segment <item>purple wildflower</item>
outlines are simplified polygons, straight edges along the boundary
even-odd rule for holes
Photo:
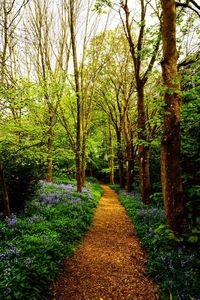
[[[85,187],[82,188],[82,193],[86,193],[87,192],[87,188]]]
[[[44,217],[39,215],[34,215],[28,219],[28,222],[29,224],[38,223],[44,219]]]
[[[32,261],[29,257],[24,260],[24,264],[26,268],[30,268],[29,267],[32,262]]]
[[[17,219],[15,215],[13,213],[10,217],[6,217],[6,221],[9,228],[12,228],[17,226]]]

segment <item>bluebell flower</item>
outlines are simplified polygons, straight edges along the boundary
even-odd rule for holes
[[[185,267],[186,262],[182,260],[181,260],[180,264],[181,262],[181,266],[182,268]]]
[[[9,267],[7,267],[4,271],[4,276],[9,276],[11,272],[11,268]]]
[[[2,253],[0,255],[0,261],[2,261],[4,259],[5,255],[6,254]]]
[[[25,267],[28,268],[32,262],[32,261],[29,257],[25,259],[24,262]]]
[[[6,217],[6,222],[9,228],[12,228],[17,226],[17,219],[15,215],[13,213],[10,217]]]
[[[32,217],[28,218],[28,223],[30,224],[37,223],[41,222],[44,218],[43,216],[37,215],[33,215]]]
[[[73,204],[80,203],[82,199],[80,198],[73,198],[75,197],[71,198],[68,202],[68,203]]]

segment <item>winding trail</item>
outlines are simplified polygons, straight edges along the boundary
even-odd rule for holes
[[[58,279],[53,283],[52,292],[52,300],[146,300],[154,300],[159,299],[156,293],[156,289],[155,285],[147,275],[145,271],[145,255],[136,236],[132,225],[117,197],[116,193],[103,184],[104,194],[100,200],[99,205],[94,216],[93,224],[85,236],[82,243],[78,248],[74,257],[66,259],[63,271]]]

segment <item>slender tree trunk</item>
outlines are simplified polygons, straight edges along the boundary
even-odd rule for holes
[[[151,202],[150,197],[151,190],[150,171],[150,162],[149,158],[150,158],[148,145],[144,145],[147,144],[146,122],[145,110],[144,103],[144,87],[141,83],[138,89],[138,102],[137,100],[138,108],[138,126],[139,134],[138,132],[139,142],[138,154],[139,162],[139,168],[140,190],[142,198],[142,199],[145,204],[149,204]]]
[[[129,194],[131,192],[133,187],[134,171],[134,160],[135,160],[133,152],[133,146],[132,141],[129,141],[126,147],[126,190]]]
[[[109,178],[110,176],[110,184],[114,184],[114,152],[113,147],[112,136],[112,132],[110,124],[109,126],[109,149],[110,147],[109,151],[110,149],[109,153],[110,151],[109,155],[110,157],[109,162],[110,174]]]
[[[131,192],[132,191],[133,179],[134,162],[132,155],[131,146],[129,143],[126,148],[126,190],[127,192]]]
[[[4,0],[3,3],[3,18],[4,16],[3,25],[3,31],[4,35],[3,42],[3,50],[1,56],[1,79],[2,83],[4,83],[5,77],[6,60],[6,56],[8,44],[8,15],[6,3],[6,0]]]
[[[126,116],[124,123],[124,128],[123,133],[124,131],[124,136],[126,144],[126,190],[127,192],[131,192],[132,190],[133,179],[134,167],[133,146],[132,141],[133,137],[132,128],[129,116],[127,111]]]
[[[163,14],[162,27],[163,53],[162,69],[163,73],[163,80],[166,87],[165,98],[165,104],[166,106],[164,118],[164,131],[161,146],[161,174],[162,186],[167,223],[175,232],[180,232],[183,224],[185,220],[184,215],[184,205],[182,181],[181,177],[180,154],[180,108],[181,104],[180,93],[180,87],[179,78],[177,70],[177,58],[178,58],[176,46],[176,9],[174,0],[161,0]]]
[[[53,120],[53,115],[54,113],[50,103],[49,102],[49,98],[48,94],[45,94],[45,99],[48,106],[48,125],[49,129],[48,131],[47,148],[47,176],[46,178],[47,182],[52,182],[53,178],[53,158],[52,154],[53,150]],[[45,85],[46,87],[46,84]],[[47,90],[47,87],[46,88]]]
[[[85,132],[83,132],[82,141],[82,154],[81,152],[82,160],[81,158],[82,162],[82,166],[81,164],[82,172],[82,176],[81,181],[82,187],[85,187],[86,183],[86,147],[87,133]]]
[[[117,154],[119,170],[119,184],[121,188],[123,188],[125,184],[124,181],[124,167],[123,158],[124,160],[123,154],[121,140],[121,133],[119,129],[116,129],[117,143]]]
[[[9,217],[11,214],[10,208],[9,197],[6,184],[4,176],[4,173],[2,165],[0,165],[0,184],[2,192],[3,203],[4,207],[4,215]]]
[[[80,90],[79,77],[79,73],[77,59],[77,53],[75,35],[74,26],[75,28],[75,18],[74,11],[75,9],[74,4],[75,6],[74,0],[70,0],[70,23],[71,41],[72,47],[73,61],[74,71],[75,85],[76,93],[77,111],[77,115],[76,136],[76,152],[75,156],[76,162],[76,173],[77,187],[77,191],[81,191],[82,184],[81,181],[81,101]]]
[[[53,171],[52,173],[53,166],[52,151],[53,143],[52,134],[52,130],[51,132],[50,130],[49,135],[47,143],[47,182],[52,182],[53,178]]]

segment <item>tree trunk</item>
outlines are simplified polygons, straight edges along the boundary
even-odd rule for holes
[[[109,127],[109,149],[110,147],[109,151],[110,149],[109,153],[110,151],[109,155],[110,157],[109,161],[110,177],[109,175],[110,179],[110,184],[112,184],[113,186],[114,182],[114,153],[112,139],[112,132],[110,124]]]
[[[76,151],[75,155],[76,165],[76,175],[77,187],[77,191],[80,192],[82,187],[81,178],[81,126],[81,98],[80,93],[79,74],[77,58],[77,53],[75,35],[74,26],[75,28],[75,14],[74,16],[75,5],[74,0],[70,0],[70,24],[71,42],[72,48],[73,62],[74,70],[75,88],[76,92],[77,112],[77,116],[76,137]]]
[[[83,132],[82,143],[82,162],[81,169],[82,167],[81,174],[81,181],[82,187],[85,187],[86,183],[86,142],[87,136],[86,132]]]
[[[178,57],[176,47],[176,9],[174,0],[161,0],[163,14],[162,29],[163,51],[163,59],[162,64],[163,80],[166,88],[165,97],[165,101],[164,130],[161,145],[161,175],[165,212],[166,212],[167,224],[176,232],[180,232],[183,224],[185,220],[184,215],[184,205],[182,181],[181,177],[180,154],[180,108],[181,104],[180,93],[180,87],[179,78],[177,70],[177,59]]]
[[[144,102],[144,85],[140,82],[137,90],[138,96],[137,106],[138,110],[138,126],[139,134],[138,132],[139,142],[138,152],[139,162],[139,170],[140,190],[141,194],[143,203],[148,204],[151,202],[150,197],[151,190],[150,171],[149,152],[149,148],[147,144],[146,122],[146,120]]]
[[[132,190],[133,179],[134,167],[134,163],[133,146],[133,142],[132,144],[133,136],[132,127],[129,115],[127,110],[126,116],[124,120],[124,129],[123,131],[126,144],[126,190],[127,192],[131,192]]]
[[[3,168],[0,164],[0,184],[2,192],[3,203],[4,207],[4,215],[9,217],[11,215],[9,199],[7,188],[4,176],[4,173]]]
[[[52,137],[49,132],[49,135],[47,143],[47,182],[52,182],[53,178],[53,173],[52,171],[53,167],[52,150],[53,142]]]
[[[130,143],[126,148],[126,191],[131,193],[132,189],[134,174],[134,159],[133,155],[132,146]]]
[[[121,142],[121,134],[120,130],[116,129],[117,143],[117,149],[118,147],[117,152],[118,161],[119,171],[119,184],[121,188],[123,188],[125,184],[124,181],[124,171],[123,154]]]
[[[49,98],[48,94],[45,94],[45,99],[48,106],[48,125],[49,129],[48,132],[47,149],[47,176],[46,178],[47,182],[52,182],[53,178],[53,160],[52,156],[53,140],[53,128],[52,130],[53,124],[53,115],[54,113],[52,108],[49,102]],[[46,83],[45,81],[45,85],[46,87]],[[47,87],[46,88],[47,90]]]

